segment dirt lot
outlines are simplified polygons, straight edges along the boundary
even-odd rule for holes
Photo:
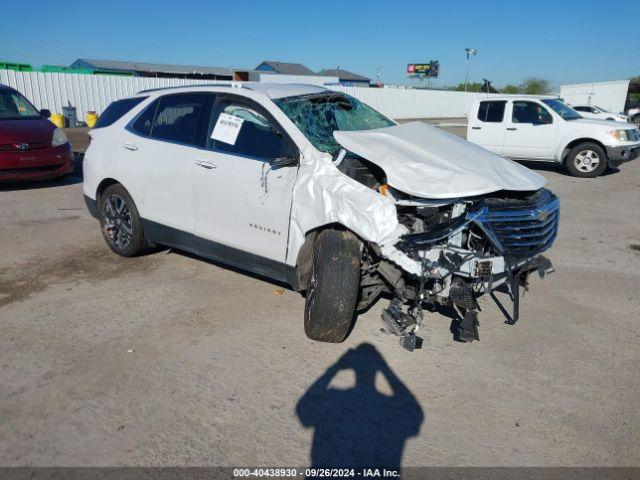
[[[305,339],[302,323],[303,297],[277,285],[177,253],[166,251],[135,259],[122,259],[110,253],[83,204],[80,178],[0,188],[0,326],[0,465],[161,465],[302,466],[328,458],[370,464],[381,457],[407,466],[430,465],[640,465],[640,364],[638,350],[640,334],[640,160],[595,180],[573,179],[557,169],[539,169],[562,200],[561,234],[549,255],[558,271],[544,280],[535,280],[521,303],[522,322],[510,327],[491,299],[483,299],[479,343],[455,343],[449,330],[450,318],[432,313],[426,317],[424,349],[411,354],[400,349],[395,338],[381,332],[380,312],[387,302],[381,301],[359,318],[350,339],[339,345],[318,344]]]

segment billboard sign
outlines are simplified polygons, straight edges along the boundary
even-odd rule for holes
[[[412,77],[438,77],[439,71],[439,62],[433,60],[428,63],[412,64],[407,64],[407,74]]]

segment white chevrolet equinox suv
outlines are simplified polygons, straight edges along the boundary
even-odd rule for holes
[[[400,343],[411,351],[422,342],[416,334],[423,319],[423,308],[447,305],[457,312],[453,332],[463,342],[478,339],[477,298],[502,286],[510,290],[514,304],[508,322],[518,320],[519,288],[533,271],[543,275],[552,270],[551,263],[541,255],[556,239],[559,217],[559,199],[544,187],[545,179],[525,167],[420,121],[400,125],[353,97],[316,86],[248,83],[211,85],[150,90],[110,104],[91,133],[92,139],[84,160],[84,194],[89,211],[99,220],[104,238],[111,249],[121,256],[139,255],[161,245],[188,252],[288,284],[305,295],[304,330],[310,339],[339,343],[347,337],[357,312],[367,308],[384,292],[392,299],[382,316],[386,331],[400,337]]]

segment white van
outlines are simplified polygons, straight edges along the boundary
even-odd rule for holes
[[[606,120],[585,119],[577,112],[558,99],[546,98],[492,96],[474,101],[468,117],[467,139],[495,153],[517,160],[537,160],[564,163],[572,175],[579,177],[595,177],[603,173],[608,166],[613,167],[636,158],[640,155],[640,133],[634,125],[616,124]]]

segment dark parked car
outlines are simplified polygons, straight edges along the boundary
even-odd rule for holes
[[[58,128],[49,121],[50,114],[48,110],[38,111],[24,96],[14,89],[0,84],[0,182],[23,180],[37,180],[54,178],[70,173],[73,169],[73,157],[71,147],[63,130]]]

